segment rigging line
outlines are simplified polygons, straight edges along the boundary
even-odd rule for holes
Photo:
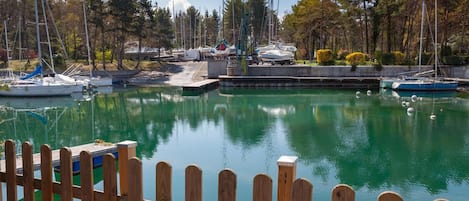
[[[46,6],[48,11],[54,28],[57,36],[58,38],[59,43],[61,44],[63,53],[64,55],[64,59],[67,60],[68,60],[68,55],[63,41],[56,25],[55,19],[54,18],[48,1],[46,1]]]

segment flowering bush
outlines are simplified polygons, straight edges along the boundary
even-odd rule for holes
[[[321,50],[317,50],[317,62],[321,65],[332,65],[334,64],[334,60],[332,51],[329,49],[319,49]]]
[[[360,64],[364,64],[365,62],[365,54],[360,52],[354,52],[348,55],[347,55],[345,59],[346,59],[347,63],[353,66],[356,66]]]

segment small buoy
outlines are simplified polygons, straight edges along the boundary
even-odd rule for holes
[[[430,116],[431,121],[432,120],[435,120],[436,118],[436,116],[433,112]]]
[[[372,92],[371,90],[368,90],[367,93],[368,96],[371,96]]]
[[[410,103],[406,101],[405,104],[406,107],[409,107],[410,105]]]
[[[411,101],[414,102],[416,102],[418,98],[416,95],[412,95],[411,97]]]
[[[358,95],[356,95],[356,99],[360,99],[360,96]]]
[[[361,94],[360,90],[359,92],[358,90],[356,93],[357,96]]]
[[[440,112],[443,112],[443,108],[440,108]]]
[[[402,107],[406,107],[406,101],[402,101],[402,104],[401,102]]]
[[[407,108],[407,113],[414,113],[415,111],[416,110],[412,107],[408,107],[410,108]]]

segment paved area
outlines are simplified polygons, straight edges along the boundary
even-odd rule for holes
[[[143,71],[136,75],[132,78],[128,80],[129,84],[134,85],[159,85],[163,84],[177,86],[182,86],[186,85],[206,79],[207,75],[207,70],[208,66],[207,62],[175,62],[167,65],[156,71]]]

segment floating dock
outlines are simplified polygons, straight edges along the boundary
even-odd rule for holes
[[[205,80],[204,80],[187,85],[183,86],[183,95],[198,95],[202,93],[206,92],[210,90],[216,89],[219,85],[219,80],[217,79],[207,79]]]
[[[92,143],[71,147],[69,147],[72,153],[72,162],[79,162],[80,151],[89,151],[93,158],[100,157],[108,153],[116,154],[118,150],[116,144],[100,143]],[[52,151],[52,166],[55,167],[60,165],[60,149]],[[40,168],[41,160],[40,153],[35,153],[37,154],[33,154],[33,162],[34,170],[39,170]],[[22,157],[17,157],[16,164],[17,172],[21,174],[23,169]],[[0,160],[0,170],[5,170],[6,168],[5,164],[5,160]]]

